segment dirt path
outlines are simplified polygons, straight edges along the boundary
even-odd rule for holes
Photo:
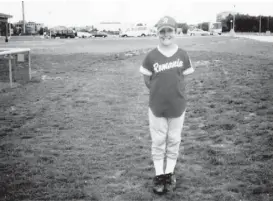
[[[36,78],[46,75],[43,80],[34,81],[23,87],[1,93],[1,130],[0,157],[1,181],[0,198],[4,200],[168,200],[225,200],[270,201],[272,194],[272,156],[273,139],[272,132],[273,111],[272,104],[272,60],[266,57],[223,52],[191,51],[190,54],[197,68],[195,75],[187,77],[189,106],[183,133],[181,156],[176,169],[178,180],[177,191],[173,194],[160,197],[151,193],[151,182],[154,172],[150,157],[150,141],[147,112],[148,92],[138,71],[143,56],[133,57],[122,61],[112,56],[104,56],[88,54],[50,55],[45,56],[38,54],[33,57]],[[257,45],[260,51],[265,50]]]

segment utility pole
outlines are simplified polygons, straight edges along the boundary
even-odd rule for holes
[[[22,10],[23,24],[23,34],[25,34],[25,19],[24,6],[24,1],[22,1]]]
[[[235,6],[234,4],[234,8],[233,21],[233,29],[235,33],[235,13],[236,15],[235,10]]]

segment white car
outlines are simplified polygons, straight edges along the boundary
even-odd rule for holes
[[[125,30],[120,31],[120,32],[119,36],[122,37],[143,37],[151,35],[150,30],[148,27],[144,26],[138,26],[140,27],[135,27],[129,28]]]
[[[210,33],[212,34],[210,35],[221,35],[222,33],[222,29],[214,29],[213,30],[212,29]]]
[[[196,29],[198,28],[191,30],[188,31],[188,35],[193,36],[206,36],[210,35],[210,32],[202,30],[203,29]]]
[[[92,34],[87,32],[77,32],[77,37],[82,38],[88,38],[92,37]]]

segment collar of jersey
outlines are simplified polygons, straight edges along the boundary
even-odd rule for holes
[[[174,51],[175,52],[170,55],[167,55],[166,52],[162,51],[159,46],[158,44],[157,49],[158,51],[166,57],[170,58],[171,57],[176,54],[178,50],[178,46],[176,44],[176,50]]]

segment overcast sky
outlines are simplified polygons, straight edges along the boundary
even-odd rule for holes
[[[47,0],[25,0],[25,19],[28,21],[33,21],[43,23],[48,26],[55,26],[59,25],[70,26],[77,26],[94,25],[102,21],[118,21],[122,23],[136,23],[140,22],[151,23],[156,23],[161,16],[168,15],[173,16],[178,22],[186,22],[192,24],[207,21],[216,21],[216,14],[223,11],[229,11],[234,10],[237,12],[254,15],[269,15],[273,16],[273,0],[235,0],[237,1],[229,0],[198,0],[116,0]],[[22,19],[22,0],[0,0],[0,13],[11,14],[13,17],[10,22],[16,22]],[[234,9],[233,5],[236,5]]]

